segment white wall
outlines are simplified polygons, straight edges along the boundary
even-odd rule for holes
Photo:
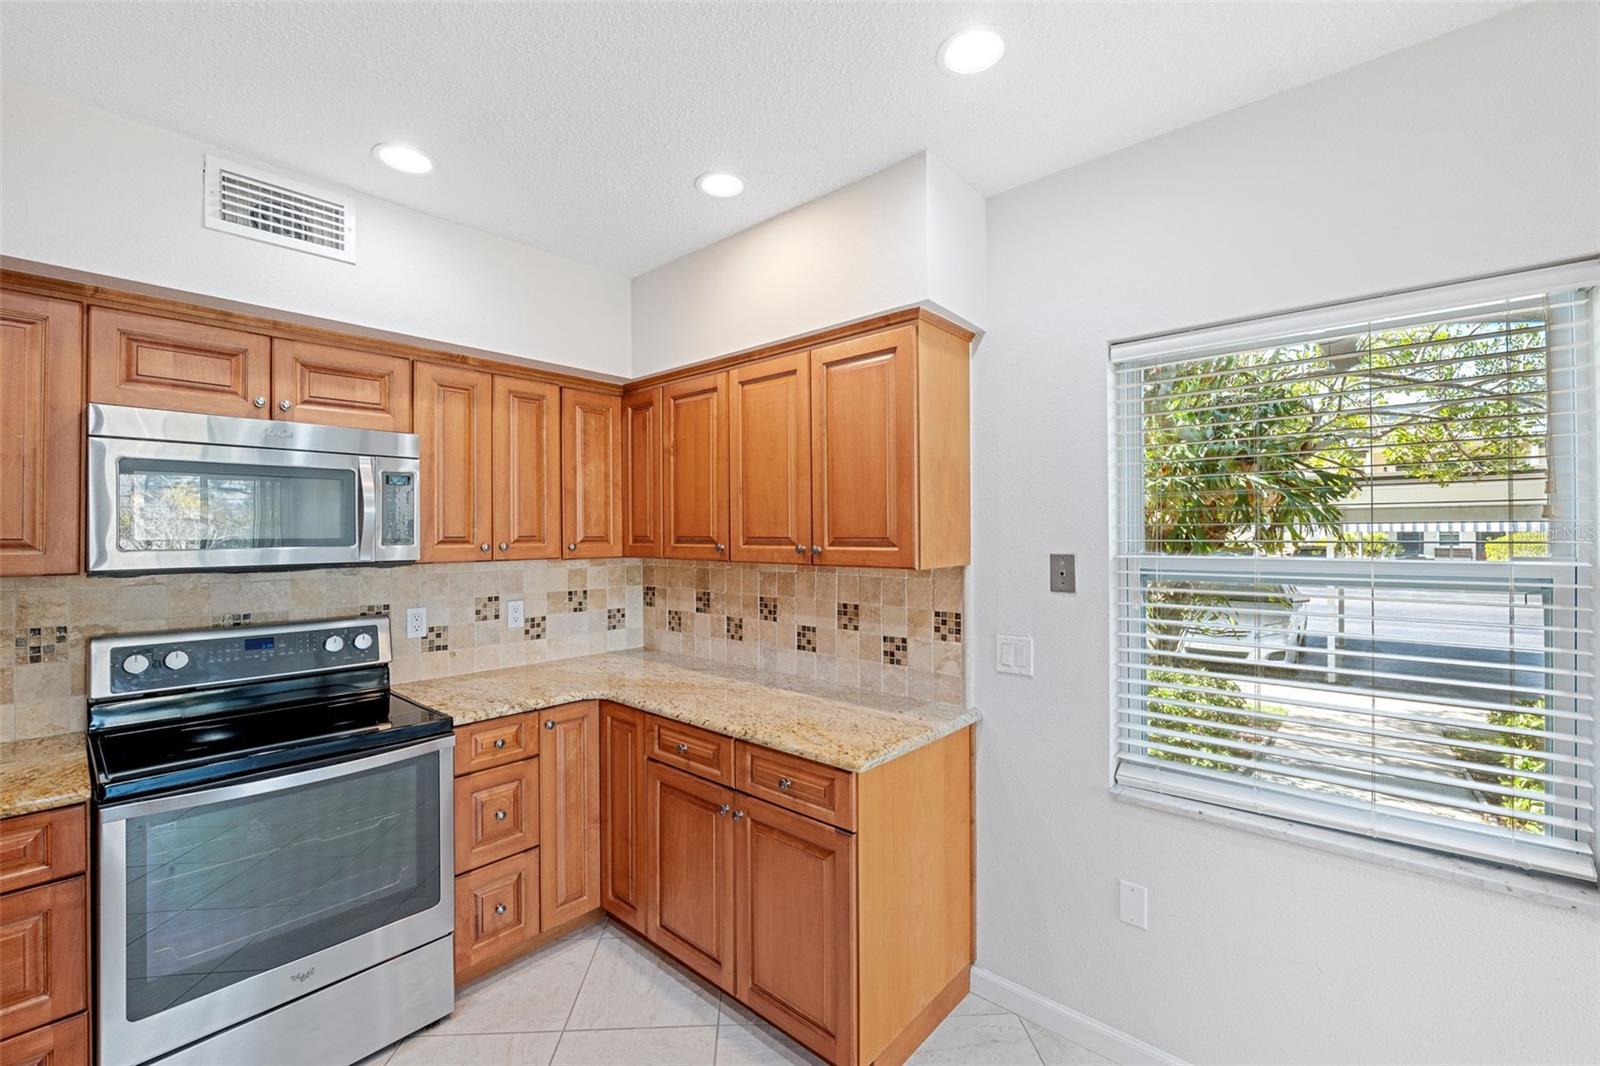
[[[0,102],[0,188],[0,252],[8,257],[451,345],[610,375],[629,374],[630,283],[617,275],[370,197],[355,196],[359,264],[346,264],[203,228],[201,178],[206,145],[169,132],[6,82]]]
[[[981,324],[987,287],[983,269],[983,199],[941,162],[923,153],[637,277],[633,282],[633,364],[636,377],[772,342],[901,307],[933,302],[968,324]]]
[[[1114,802],[1107,794],[1109,736],[1106,349],[1108,340],[1596,253],[1600,248],[1600,7],[1536,4],[989,200],[990,313],[983,357],[975,361],[974,552],[972,614],[977,702],[984,712],[979,759],[979,966],[1192,1061],[1600,1062],[1600,917]],[[993,673],[994,633],[1032,633],[1038,676],[1027,680]],[[1117,921],[1117,878],[1150,886],[1150,928],[1143,932]],[[1066,597],[1045,591],[1047,552],[1077,552],[1079,593]]]

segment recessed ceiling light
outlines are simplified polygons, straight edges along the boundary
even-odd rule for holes
[[[744,183],[738,176],[725,172],[709,172],[699,176],[696,180],[696,186],[707,195],[720,198],[738,196],[744,189]]]
[[[373,146],[373,155],[381,162],[395,170],[408,174],[417,175],[429,173],[433,168],[433,161],[424,153],[415,147],[402,143],[384,143]]]
[[[947,39],[939,49],[938,58],[941,65],[952,73],[966,75],[982,72],[994,66],[1004,54],[1005,42],[997,30],[986,26],[976,26],[958,32]]]

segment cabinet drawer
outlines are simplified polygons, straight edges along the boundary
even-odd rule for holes
[[[539,933],[539,850],[533,849],[456,877],[454,949],[455,979],[457,986],[520,954]]]
[[[520,714],[457,728],[453,771],[457,776],[535,756],[539,752],[534,715]]]
[[[85,807],[79,805],[71,807],[4,819],[0,824],[0,892],[9,892],[81,873],[86,869],[87,840]]]
[[[852,832],[855,827],[855,775],[849,772],[741,741],[736,748],[737,790]]]
[[[24,1034],[0,1041],[0,1066],[87,1066],[89,1059],[87,1014],[80,1014],[71,1018],[32,1030]]]
[[[87,895],[83,877],[0,896],[0,1037],[9,1037],[84,1010],[87,1004]]]
[[[463,873],[536,846],[539,841],[539,760],[530,759],[464,776],[455,780],[455,868],[457,873]]]
[[[648,731],[647,757],[707,779],[729,785],[733,785],[733,763],[734,741],[728,737],[679,722],[651,715]]]

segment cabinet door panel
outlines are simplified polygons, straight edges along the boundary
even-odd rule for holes
[[[538,755],[537,717],[530,713],[500,718],[457,728],[455,732],[454,773],[458,776]]]
[[[415,424],[421,442],[420,487],[421,559],[425,562],[467,561],[490,558],[484,546],[488,544],[492,526],[491,463],[492,438],[491,421],[492,378],[490,374],[419,362],[415,369]]]
[[[727,406],[727,375],[718,373],[667,385],[662,388],[663,476],[663,509],[666,557],[695,559],[725,559],[728,533]]]
[[[0,1066],[88,1066],[89,1058],[87,1013],[79,1015],[0,1041]]]
[[[541,930],[539,914],[540,851],[537,847],[455,878],[455,918],[454,957],[455,981],[457,986],[522,953]]]
[[[13,292],[0,293],[0,575],[70,574],[78,572],[82,481],[80,451],[83,445],[83,309],[75,303]]]
[[[661,389],[656,388],[623,395],[623,457],[624,490],[623,555],[656,558],[662,554],[661,497],[662,444],[661,431]]]
[[[87,868],[87,833],[86,808],[81,805],[45,811],[0,820],[0,892],[9,892],[81,873]]]
[[[598,701],[586,701],[539,712],[540,754],[539,758],[542,928],[551,929],[600,906],[600,746]]]
[[[731,372],[730,508],[730,554],[735,561],[770,562],[801,562],[809,560],[811,540],[811,473],[809,389],[809,354],[804,352],[765,360]]]
[[[850,835],[742,795],[735,802],[744,813],[737,832],[737,998],[831,1062],[853,1061],[855,1052],[854,841]]]
[[[465,776],[455,780],[455,872],[460,874],[538,845],[540,823],[539,810],[538,759],[527,760]]]
[[[272,410],[273,418],[391,432],[410,432],[412,427],[412,363],[408,359],[292,340],[274,339],[272,343]]]
[[[94,306],[89,313],[89,400],[93,402],[242,417],[269,418],[270,340],[263,335]]]
[[[558,386],[497,375],[494,379],[493,452],[494,516],[494,554],[497,559],[555,558],[560,556],[560,391]]]
[[[815,349],[811,352],[812,468],[813,538],[823,551],[813,560],[828,565],[906,567],[915,566],[915,330],[903,327]]]
[[[647,912],[648,934],[653,943],[728,992],[734,989],[734,885],[733,824],[730,813],[735,796],[730,790],[651,761],[646,767],[650,881]]]
[[[620,557],[622,549],[622,491],[621,396],[562,389],[562,493],[563,555],[568,558]]]
[[[81,1011],[87,1006],[88,917],[85,879],[77,877],[0,897],[0,1036],[10,1036]]]
[[[644,822],[645,715],[638,710],[607,702],[601,704],[602,816],[602,905],[608,913],[641,932],[645,931],[645,884],[642,841]]]

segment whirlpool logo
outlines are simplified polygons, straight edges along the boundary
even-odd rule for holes
[[[292,974],[290,976],[291,981],[298,983],[303,983],[310,979],[316,972],[316,967],[314,966],[301,972]]]

